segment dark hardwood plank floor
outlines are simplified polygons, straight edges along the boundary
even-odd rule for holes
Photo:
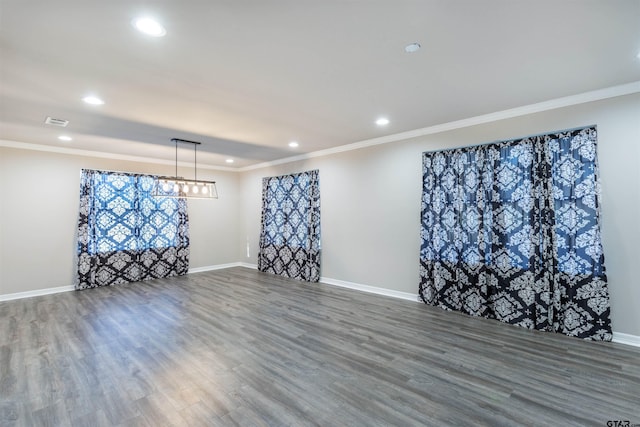
[[[625,420],[640,424],[640,349],[619,344],[587,342],[560,335],[530,331],[492,321],[444,311],[423,304],[383,297],[321,284],[309,284],[275,277],[241,267],[155,281],[45,296],[0,303],[0,426],[310,426],[437,426],[500,425],[605,426],[608,420]]]

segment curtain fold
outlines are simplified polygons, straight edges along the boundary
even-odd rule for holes
[[[258,259],[258,269],[261,271],[310,282],[318,282],[320,278],[320,194],[318,169],[296,174],[263,178],[261,232]]]
[[[421,230],[420,296],[425,303],[478,316],[491,318],[532,329],[557,332],[586,339],[611,340],[609,299],[599,227],[599,180],[596,154],[597,132],[595,126],[568,131],[459,149],[423,153],[423,184]]]
[[[84,289],[186,274],[189,266],[189,225],[186,200],[178,198],[153,198],[152,193],[155,182],[155,176],[82,169],[81,174],[77,250],[77,272],[76,289]]]

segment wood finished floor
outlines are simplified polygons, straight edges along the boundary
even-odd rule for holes
[[[163,280],[45,296],[0,303],[0,425],[5,426],[302,426],[440,426],[499,425],[605,426],[608,420],[627,420],[640,424],[640,349],[619,344],[586,342],[558,335],[530,331],[488,320],[473,318],[408,301],[398,300],[320,284],[308,284],[267,275],[246,268],[233,268]]]

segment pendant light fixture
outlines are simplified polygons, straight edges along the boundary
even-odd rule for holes
[[[158,176],[156,180],[153,195],[155,197],[191,198],[212,199],[217,199],[218,195],[215,181],[197,180],[197,146],[201,144],[200,142],[186,140],[182,139],[174,138],[170,140],[175,143],[175,176]],[[192,144],[194,149],[194,179],[187,179],[178,176],[178,143]]]

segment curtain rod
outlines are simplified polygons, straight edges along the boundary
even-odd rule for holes
[[[459,146],[448,148],[429,150],[423,151],[422,154],[429,153],[442,152],[446,151],[450,151],[467,148],[472,148],[497,144],[514,141],[519,141],[525,139],[548,135],[553,134],[571,132],[592,128],[597,128],[597,124],[591,124],[593,125],[580,126],[572,128],[560,130],[544,132],[530,135],[512,138],[478,143],[476,144]]]
[[[81,168],[81,171],[85,170],[88,171],[92,171],[104,173],[110,173],[128,175],[143,175],[152,176],[156,177],[160,175],[152,173],[130,172],[113,170],[99,169],[85,168]]]

